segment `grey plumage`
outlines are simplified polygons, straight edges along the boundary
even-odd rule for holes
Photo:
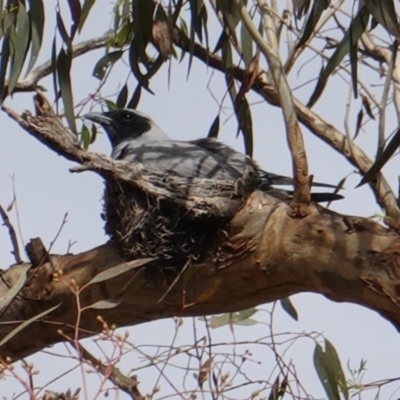
[[[272,185],[293,185],[293,179],[264,171],[253,160],[249,160],[245,155],[211,138],[207,138],[190,141],[180,141],[172,139],[148,116],[136,110],[124,109],[120,109],[102,113],[89,113],[84,117],[102,125],[107,133],[113,148],[111,155],[114,159],[136,162],[140,162],[147,168],[188,178],[207,178],[214,179],[235,180],[241,177],[246,163],[251,163],[259,174],[259,188],[263,190],[270,190]],[[331,201],[343,197],[332,193],[313,193],[312,198],[316,201]],[[313,183],[313,186],[335,188],[332,185],[321,183]]]

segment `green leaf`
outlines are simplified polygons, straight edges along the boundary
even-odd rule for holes
[[[82,127],[81,131],[79,135],[80,135],[81,142],[84,148],[85,149],[87,150],[91,142],[91,136],[90,131],[86,124],[83,124]]]
[[[79,26],[81,15],[81,7],[80,0],[67,0],[70,9],[71,17],[73,23],[70,30],[70,35],[71,41],[72,41]]]
[[[397,38],[400,38],[400,32],[398,22],[398,17],[392,0],[365,0],[365,4],[369,11],[373,16],[375,20],[379,22],[389,33]]]
[[[29,0],[29,15],[31,23],[31,50],[29,63],[27,69],[27,73],[31,71],[37,59],[42,43],[44,27],[45,19],[43,0]]]
[[[127,108],[134,109],[136,109],[139,103],[141,95],[141,86],[142,85],[138,84],[132,96],[127,105]]]
[[[150,90],[149,85],[149,81],[148,77],[142,74],[140,70],[138,54],[136,50],[136,46],[134,41],[132,41],[132,42],[129,49],[129,63],[133,74],[137,80],[139,84],[152,94],[155,94]]]
[[[61,49],[57,59],[57,74],[58,82],[64,107],[65,115],[67,122],[69,127],[73,133],[77,133],[75,121],[74,108],[73,96],[71,84],[70,72],[72,60],[72,54],[67,50]]]
[[[96,0],[85,0],[81,11],[81,14],[78,28],[79,34],[83,28],[85,22],[90,12],[90,11]]]
[[[0,342],[0,347],[4,345],[18,333],[26,327],[39,319],[50,313],[56,309],[61,305],[59,304],[55,306],[41,313],[40,313],[33,317],[25,321],[19,325],[7,335]]]
[[[101,272],[91,279],[87,285],[87,286],[105,281],[107,281],[133,269],[138,268],[154,260],[154,258],[146,258],[132,261],[120,264],[116,266]]]
[[[5,85],[5,79],[8,67],[8,65],[10,54],[10,50],[9,39],[6,35],[3,40],[1,51],[0,64],[0,90],[1,102],[3,102],[6,96]]]
[[[249,309],[238,312],[228,313],[217,316],[207,318],[208,324],[209,327],[215,329],[226,325],[242,323],[240,324],[245,325],[244,321],[248,320],[253,315],[258,311],[255,307]],[[247,325],[254,325],[254,319],[253,322],[248,323]],[[259,323],[256,320],[255,323]]]
[[[337,385],[330,375],[329,372],[329,365],[327,365],[327,359],[325,354],[322,348],[319,344],[316,344],[313,359],[315,368],[320,381],[322,385],[329,400],[340,400],[340,397]]]
[[[241,23],[241,45],[243,56],[246,66],[249,64],[253,57],[253,41],[244,23]]]
[[[400,146],[400,129],[398,129],[386,147],[375,161],[371,168],[366,172],[364,176],[360,182],[356,187],[357,188],[369,182],[374,179],[394,153]]]
[[[321,72],[315,89],[308,103],[307,107],[312,107],[319,98],[323,91],[330,76],[346,55],[349,53],[351,46],[356,45],[358,40],[367,27],[370,13],[364,5],[357,15],[352,21],[349,28],[333,54],[330,58],[325,68]]]
[[[108,68],[114,64],[114,63],[120,59],[123,54],[123,51],[115,51],[106,54],[98,60],[93,70],[92,75],[96,78],[100,80],[102,80],[104,77]]]
[[[1,14],[0,19],[0,39],[4,36],[8,34],[9,29],[12,27],[15,22],[17,15],[17,8],[13,11],[8,13]]]
[[[22,266],[18,266],[17,268],[20,272],[20,274],[18,278],[11,288],[0,298],[0,311],[1,311],[8,306],[11,302],[18,294],[23,287],[27,280],[27,274],[29,270],[31,267],[31,265],[24,265]]]
[[[109,112],[110,111],[117,109],[116,103],[110,100],[106,99],[102,99],[106,105]]]
[[[294,15],[295,15],[297,19],[301,19],[308,11],[311,1],[312,0],[293,0],[293,7]]]
[[[348,390],[344,373],[336,350],[332,343],[325,339],[325,352],[319,344],[316,344],[314,352],[314,364],[315,368],[329,400],[340,400],[339,388],[346,400],[349,398]]]
[[[9,80],[8,85],[8,94],[12,93],[19,77],[21,73],[28,49],[29,45],[30,29],[30,20],[27,12],[24,6],[19,2],[17,17],[16,22],[16,30],[14,35],[10,35],[10,44],[13,50],[13,54],[11,62],[11,68]]]
[[[71,53],[72,49],[72,42],[70,37],[65,27],[63,20],[59,11],[57,11],[56,14],[56,24],[60,35],[63,41]]]
[[[253,151],[253,133],[251,112],[250,107],[247,100],[244,95],[238,108],[235,108],[235,112],[238,122],[238,127],[241,131],[243,136],[245,150],[245,154],[252,157]]]
[[[52,77],[53,89],[57,100],[58,89],[57,76],[57,52],[56,39],[56,35],[54,35],[51,52],[51,61]],[[56,100],[56,106],[58,111],[58,103]]]
[[[124,84],[124,85],[119,93],[117,97],[116,104],[117,108],[124,108],[127,102],[128,91],[128,87],[127,84]]]
[[[294,320],[298,321],[298,315],[297,311],[293,305],[289,297],[285,297],[287,298],[282,298],[280,301],[280,303],[284,311],[286,311],[288,315],[292,317]]]
[[[346,382],[346,378],[341,365],[340,359],[336,350],[332,343],[329,340],[325,339],[325,348],[326,356],[328,360],[330,373],[334,376],[335,381],[342,393],[346,400],[348,400],[349,396],[348,390]]]
[[[207,137],[210,138],[217,138],[218,136],[220,124],[220,118],[219,113],[214,120],[209,130]]]
[[[307,42],[314,30],[323,12],[329,5],[330,1],[328,0],[317,0],[319,1],[314,1],[314,3],[307,20],[305,26],[303,34],[296,46],[296,49],[301,48]]]

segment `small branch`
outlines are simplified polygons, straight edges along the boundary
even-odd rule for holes
[[[0,215],[3,221],[3,225],[7,227],[13,249],[13,251],[11,252],[14,256],[16,263],[21,263],[22,261],[20,254],[18,242],[15,230],[9,218],[7,213],[4,209],[0,203]]]
[[[145,400],[145,397],[139,392],[138,387],[138,382],[136,376],[128,377],[122,373],[118,368],[112,366],[111,370],[109,366],[103,364],[98,358],[94,356],[87,350],[83,346],[78,343],[79,349],[79,353],[82,355],[83,359],[91,365],[106,378],[122,391],[128,395],[133,400]],[[75,343],[71,342],[71,343],[75,348]]]

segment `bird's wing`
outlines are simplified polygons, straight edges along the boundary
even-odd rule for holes
[[[156,140],[148,141],[133,140],[124,142],[115,147],[111,155],[115,159],[141,163],[147,168],[167,173],[173,173],[180,176],[191,178],[197,177],[201,178],[224,179],[228,180],[240,178],[244,164],[245,156],[237,157],[228,157],[220,152],[214,151],[198,145],[194,142],[189,142],[168,140],[158,141]]]

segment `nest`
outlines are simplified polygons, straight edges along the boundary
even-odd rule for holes
[[[128,183],[108,182],[105,189],[104,218],[106,222],[105,231],[117,245],[121,255],[126,260],[147,257],[154,257],[163,262],[163,268],[181,269],[188,260],[197,260],[213,240],[212,238],[216,231],[226,225],[229,219],[222,217],[217,218],[207,217],[196,219],[188,218],[186,210],[172,205],[167,202],[153,197],[144,192],[132,187]]]
[[[189,180],[176,179],[162,175],[151,181],[152,185],[143,185],[146,179],[139,180],[141,187],[137,184],[133,185],[131,180],[123,181],[110,177],[106,181],[104,208],[105,231],[117,246],[122,257],[126,260],[149,257],[156,258],[163,270],[167,268],[179,270],[189,262],[200,259],[212,245],[216,232],[225,227],[250,194],[257,188],[259,180],[258,173],[250,162],[243,170],[243,175],[235,181]],[[148,176],[155,178],[154,173]]]

